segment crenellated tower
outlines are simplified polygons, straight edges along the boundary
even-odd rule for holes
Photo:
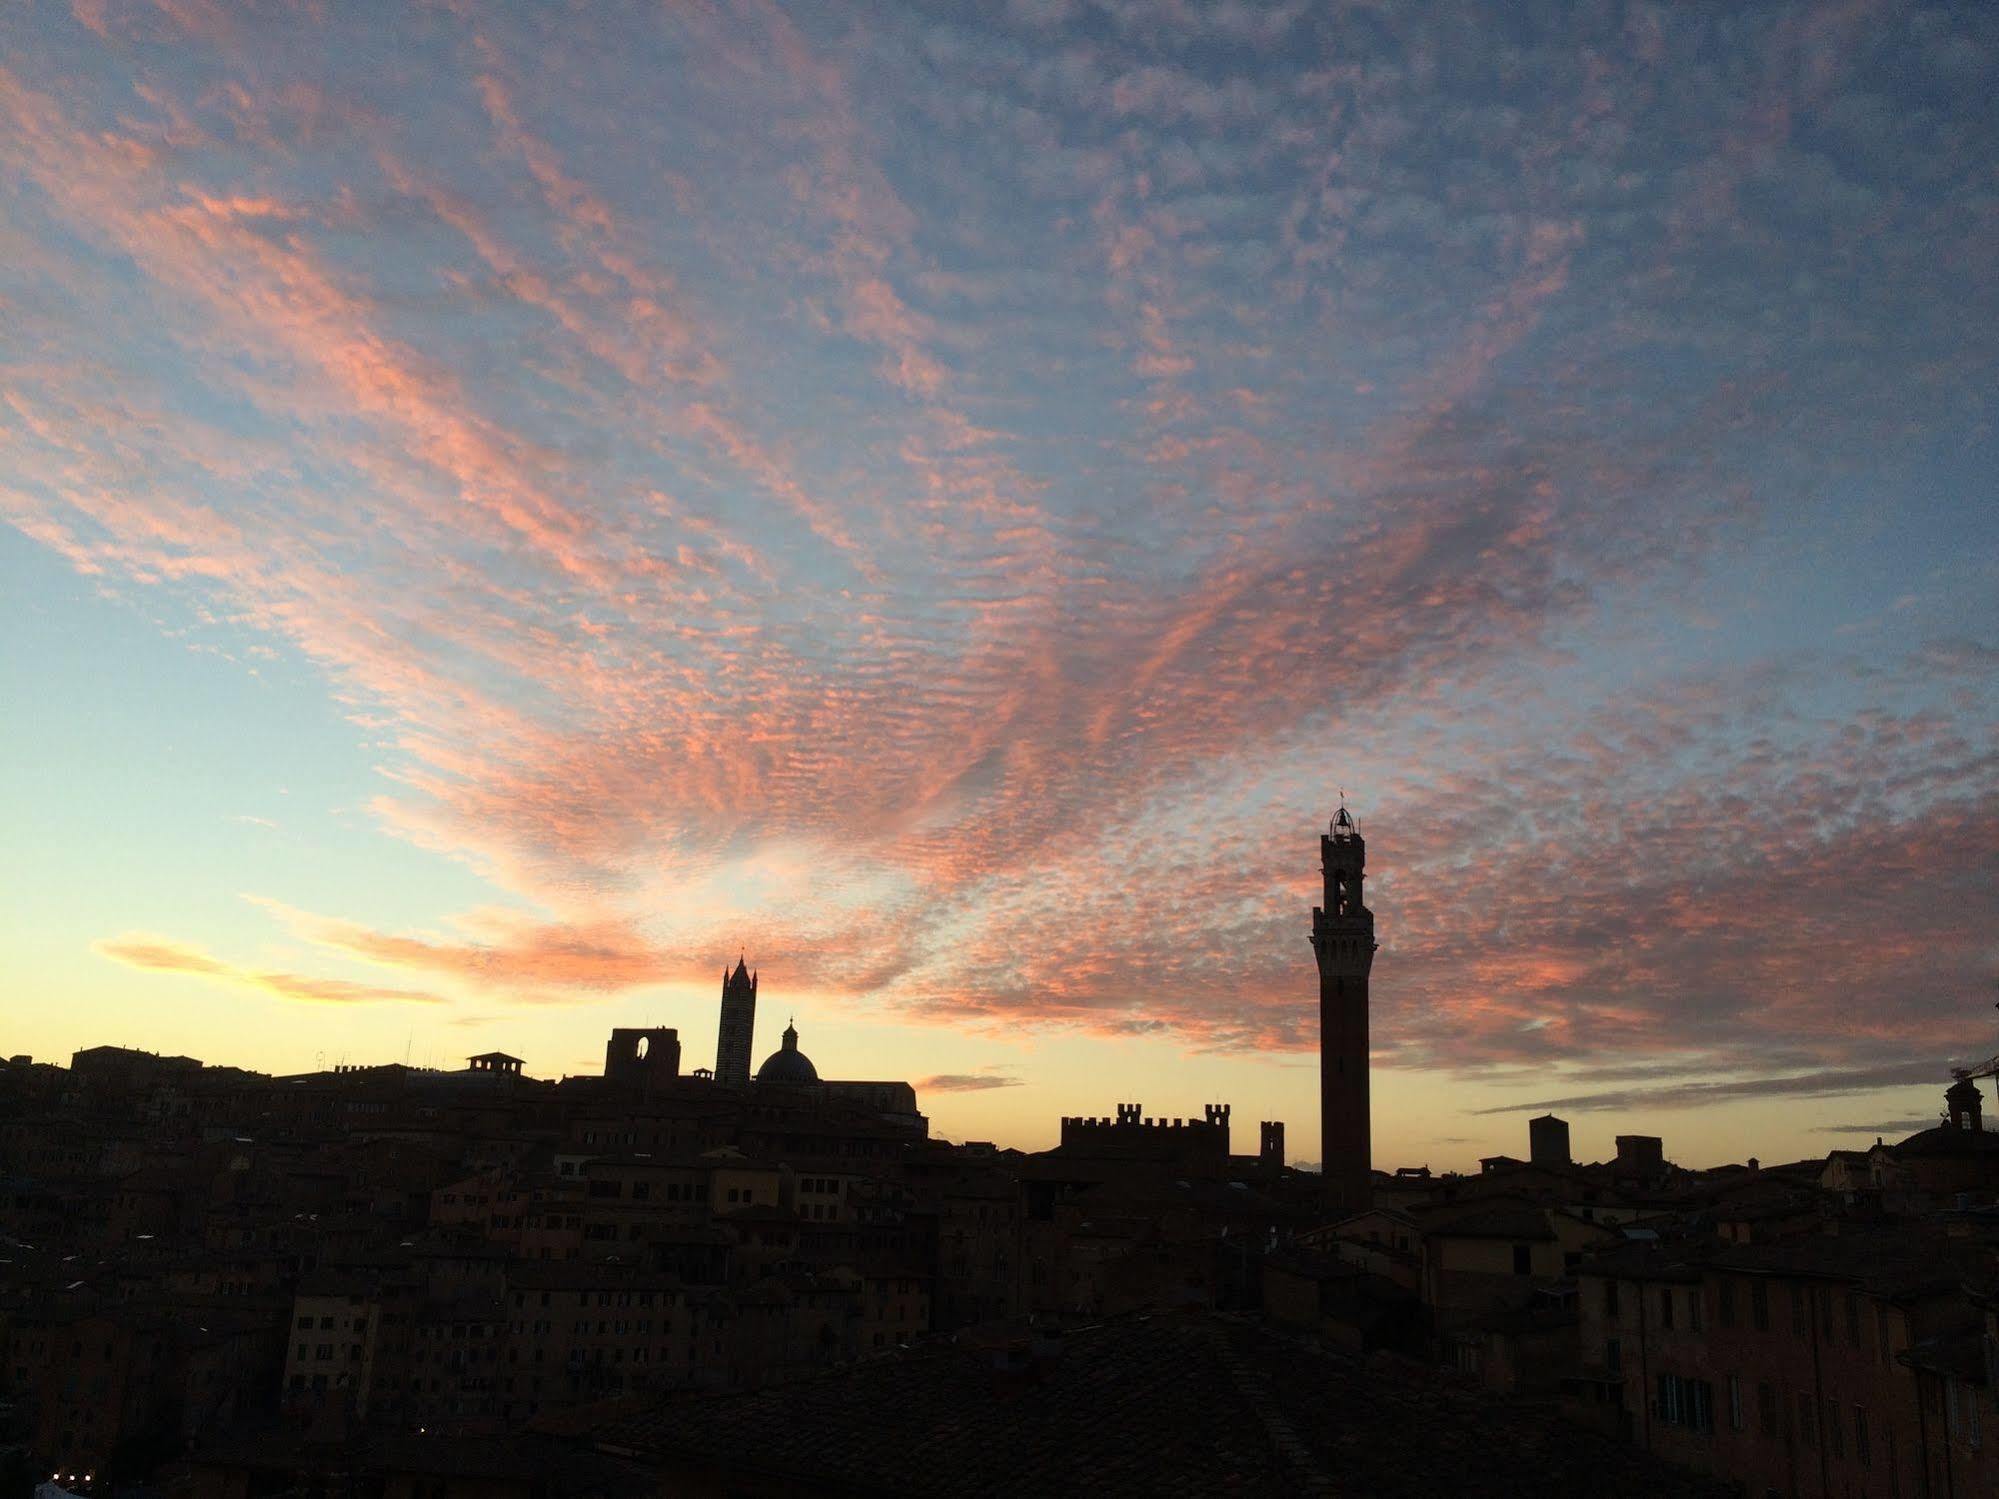
[[[748,1088],[751,1072],[757,989],[757,976],[748,970],[744,958],[740,957],[735,971],[724,973],[715,1068],[715,1082],[731,1087]]]
[[[1325,905],[1314,908],[1311,940],[1320,974],[1322,1179],[1329,1209],[1337,1213],[1360,1212],[1370,1205],[1372,1168],[1369,1081],[1369,976],[1376,947],[1373,916],[1364,903],[1365,843],[1351,814],[1341,804],[1321,842]]]

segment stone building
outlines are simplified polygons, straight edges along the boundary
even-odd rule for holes
[[[1328,1207],[1340,1213],[1360,1212],[1369,1205],[1372,1180],[1369,1074],[1369,978],[1376,947],[1373,916],[1364,903],[1365,843],[1352,816],[1342,804],[1320,841],[1325,905],[1313,909],[1311,939],[1320,977],[1322,1182]]]
[[[1993,1450],[1978,1433],[1992,1406],[1982,1350],[1983,1325],[1966,1297],[1966,1286],[1989,1277],[1984,1250],[1919,1223],[1901,1223],[1764,1245],[1630,1248],[1585,1263],[1579,1275],[1581,1373],[1569,1386],[1573,1412],[1683,1466],[1728,1479],[1752,1494],[1778,1493],[1800,1499],[1877,1499],[1991,1492],[1999,1478]]]

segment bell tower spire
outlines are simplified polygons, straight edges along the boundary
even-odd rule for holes
[[[718,1031],[715,1078],[718,1083],[733,1087],[747,1087],[750,1080],[758,976],[746,968],[746,956],[740,956],[734,972],[724,972]]]
[[[1376,947],[1373,916],[1364,903],[1365,842],[1343,799],[1326,833],[1320,836],[1325,905],[1313,908],[1311,941],[1320,975],[1322,1182],[1329,1209],[1342,1213],[1360,1212],[1370,1205],[1372,1174],[1369,1075],[1369,976]]]

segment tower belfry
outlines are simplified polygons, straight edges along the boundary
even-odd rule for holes
[[[734,972],[724,971],[715,1068],[715,1082],[728,1086],[746,1088],[750,1080],[757,987],[757,976],[746,968],[746,958],[741,956]]]
[[[1353,818],[1342,803],[1321,840],[1324,905],[1313,909],[1311,941],[1320,974],[1322,1181],[1329,1208],[1340,1213],[1358,1212],[1370,1205],[1372,1172],[1369,1079],[1369,976],[1376,947],[1373,916],[1364,903],[1365,843]]]

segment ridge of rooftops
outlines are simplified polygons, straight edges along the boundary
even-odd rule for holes
[[[1629,1244],[1586,1257],[1576,1270],[1577,1277],[1693,1283],[1707,1273],[1817,1280],[1854,1285],[1881,1295],[1898,1296],[1960,1286],[1988,1275],[1978,1248],[1921,1225],[1902,1225],[1764,1244],[1731,1244],[1710,1239],[1676,1244]]]

